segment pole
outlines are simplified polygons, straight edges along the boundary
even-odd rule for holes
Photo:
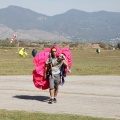
[[[19,41],[18,39],[17,48],[18,46],[18,52],[19,50]]]

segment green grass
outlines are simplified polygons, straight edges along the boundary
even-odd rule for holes
[[[1,54],[0,65],[0,75],[28,75],[32,74],[32,70],[34,69],[33,61],[33,57],[31,55],[31,53],[30,53],[32,49],[28,49],[25,51],[27,51],[29,55],[25,57],[20,57],[18,53],[17,48],[9,49],[5,48],[7,49],[1,49],[0,54]]]
[[[72,52],[72,57],[73,61],[72,72],[68,75],[120,75],[120,50],[101,50],[101,52],[100,54],[96,54],[95,49],[88,50],[90,49],[87,50],[71,50]],[[0,61],[0,75],[31,75],[34,68],[33,59],[32,55],[31,54],[32,48],[27,48],[26,50],[28,54],[28,56],[24,57],[20,57],[17,52],[17,48],[1,48],[0,51],[0,56],[1,54]],[[39,52],[41,51],[38,47],[37,50]]]
[[[34,112],[30,113],[32,112],[18,111],[12,111],[0,110],[0,120],[114,120],[116,119],[112,119],[106,118],[107,119],[103,118],[98,118],[86,116],[73,115],[69,114],[50,114],[44,113]]]
[[[120,50],[114,50],[116,51],[110,50],[101,50],[101,53],[99,54],[96,53],[95,50],[76,50],[72,51],[73,56],[73,60],[72,73],[74,75],[120,75]]]

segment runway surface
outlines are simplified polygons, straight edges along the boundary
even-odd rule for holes
[[[48,103],[49,95],[49,91],[47,90],[43,90],[45,91],[35,88],[35,87],[32,80],[32,76],[0,76],[0,109],[13,110],[21,110],[33,112],[57,113],[61,114],[62,113],[75,114],[80,115],[97,117],[112,118],[116,118],[120,119],[120,76],[68,76],[65,78],[65,82],[64,86],[59,86],[59,91],[57,99],[57,103],[49,104]]]

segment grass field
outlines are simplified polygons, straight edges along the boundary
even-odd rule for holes
[[[101,50],[101,53],[99,54],[96,53],[95,50],[74,50],[73,52],[72,50],[73,58],[73,63],[72,72],[73,70],[72,74],[79,75],[120,75],[120,50]]]
[[[71,50],[72,52],[72,61],[73,59],[72,72],[68,75],[120,75],[120,50],[101,50],[101,53],[99,54],[98,55],[95,51],[95,49],[89,49],[87,50]],[[1,54],[0,61],[0,75],[31,75],[34,68],[33,59],[32,55],[31,54],[32,48],[26,48],[26,50],[28,54],[29,55],[25,57],[21,57],[18,55],[18,51],[17,48],[12,48],[0,48],[0,56]],[[36,50],[39,52],[42,50],[38,49]]]
[[[86,116],[73,115],[69,114],[52,114],[40,113],[36,112],[36,114],[34,111],[34,113],[22,111],[12,111],[0,110],[0,120],[114,120],[116,119],[112,119],[106,118],[107,119],[103,118],[98,118]]]

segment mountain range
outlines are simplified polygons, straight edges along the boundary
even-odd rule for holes
[[[69,10],[66,12],[62,14],[58,14],[53,16],[49,16],[39,13],[33,11],[29,9],[11,5],[6,8],[4,8],[0,9],[0,32],[1,34],[0,39],[11,38],[12,34],[17,33],[18,35],[18,39],[24,40],[37,41],[72,41],[77,42],[75,41],[86,42],[96,42],[101,41],[107,43],[108,43],[113,40],[120,40],[120,13],[118,12],[99,11],[97,12],[87,12],[79,10],[73,9]]]

